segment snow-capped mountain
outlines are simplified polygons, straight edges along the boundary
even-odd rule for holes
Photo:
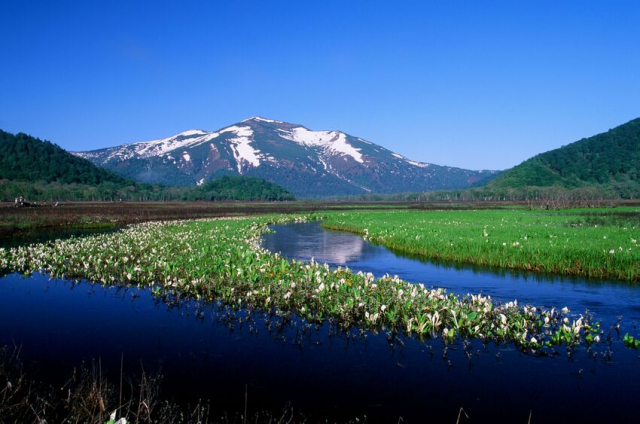
[[[303,126],[259,117],[253,117],[214,132],[191,130],[163,139],[129,144],[74,154],[129,178],[144,182],[172,185],[194,185],[227,174],[238,174],[259,177],[283,186],[299,197],[354,194],[370,192],[384,193],[464,188],[495,175],[495,171],[473,171],[412,161],[366,140],[337,131],[313,131]]]

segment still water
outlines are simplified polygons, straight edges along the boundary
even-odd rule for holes
[[[469,293],[489,295],[494,299],[504,302],[517,300],[522,304],[528,303],[534,306],[553,307],[561,308],[566,306],[575,313],[583,313],[587,310],[596,316],[604,323],[613,323],[619,316],[623,316],[625,324],[633,326],[640,322],[640,285],[527,273],[487,268],[456,265],[410,257],[395,253],[384,247],[367,242],[362,237],[348,233],[324,230],[319,222],[301,224],[272,226],[275,233],[265,235],[263,246],[272,251],[281,253],[286,257],[307,261],[313,258],[316,262],[349,268],[354,271],[372,272],[377,278],[387,273],[412,283],[421,283],[428,287],[445,287],[447,291],[462,295]]]
[[[520,354],[511,346],[483,346],[475,341],[471,360],[466,357],[460,346],[450,347],[445,359],[440,339],[421,342],[411,339],[390,345],[385,334],[367,334],[367,338],[331,335],[327,325],[301,335],[303,324],[296,320],[279,331],[272,326],[270,332],[260,316],[248,324],[229,319],[223,307],[186,302],[172,308],[154,299],[147,290],[106,288],[84,282],[77,284],[37,275],[26,279],[14,274],[0,278],[0,344],[22,345],[23,356],[36,377],[53,382],[62,382],[76,365],[99,357],[108,376],[117,381],[122,354],[127,374],[138,374],[142,363],[147,371],[161,367],[163,395],[181,402],[209,397],[215,410],[242,411],[246,384],[248,388],[249,411],[280,410],[289,402],[316,422],[323,417],[341,421],[366,415],[369,422],[434,422],[455,422],[462,406],[469,416],[459,422],[527,423],[554,422],[616,422],[634,417],[640,385],[640,359],[637,351],[626,349],[619,340],[612,342],[612,360],[592,359],[582,349],[570,358],[564,352],[555,357],[537,358]],[[397,256],[354,235],[323,231],[317,223],[275,227],[276,233],[265,236],[264,246],[294,258],[315,260],[381,275],[388,272],[412,282],[443,286],[456,293],[481,292],[506,301],[516,299],[538,305],[568,306],[575,312],[588,308],[605,323],[622,314],[624,329],[633,332],[638,318],[638,290],[626,285],[498,274],[485,270],[459,269]]]

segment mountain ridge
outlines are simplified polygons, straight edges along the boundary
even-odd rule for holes
[[[310,197],[340,194],[344,195],[377,192],[386,193],[406,191],[465,188],[496,175],[496,171],[475,171],[414,161],[364,139],[336,130],[313,131],[302,125],[255,116],[212,132],[196,129],[188,130],[166,138],[132,143],[84,152],[71,152],[123,176],[142,182],[175,185],[198,185],[222,175],[244,175],[262,178],[287,188],[297,196]]]

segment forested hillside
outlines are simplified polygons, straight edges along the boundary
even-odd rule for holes
[[[86,160],[73,155],[51,142],[38,139],[22,133],[16,135],[0,130],[0,180],[26,181],[33,182],[41,181],[65,184],[79,184],[96,185],[107,182],[119,184],[125,184],[127,180],[111,172],[98,167]]]
[[[544,187],[557,186],[570,189],[589,186],[597,186],[609,189],[624,197],[631,197],[640,190],[640,184],[638,178],[640,167],[640,117],[608,131],[573,143],[558,149],[540,154],[505,172],[489,183],[487,187],[500,188]]]
[[[253,200],[275,201],[284,200],[295,200],[294,196],[282,187],[264,180],[250,177],[234,176],[224,176],[224,177],[206,182],[201,186],[192,189],[185,193],[185,200],[238,200],[242,201]]]

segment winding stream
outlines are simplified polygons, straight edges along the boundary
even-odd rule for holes
[[[604,324],[611,324],[621,315],[624,319],[625,325],[634,326],[640,323],[640,285],[519,272],[488,268],[449,264],[396,254],[385,247],[367,242],[360,236],[348,233],[326,230],[318,222],[272,226],[275,232],[264,237],[263,247],[292,259],[308,261],[313,258],[316,262],[349,268],[354,271],[372,272],[377,278],[385,274],[398,275],[401,279],[413,283],[422,283],[428,287],[444,287],[449,291],[460,295],[482,293],[502,302],[509,302],[517,299],[520,303],[549,308],[566,306],[575,313],[591,312]]]
[[[161,393],[180,402],[209,397],[215,410],[240,411],[244,408],[244,390],[247,385],[249,411],[280,410],[289,402],[315,422],[315,418],[343,421],[366,415],[369,422],[420,422],[454,422],[462,406],[471,419],[460,422],[527,423],[531,413],[531,423],[627,421],[636,414],[637,395],[640,391],[640,359],[637,351],[625,348],[614,331],[611,360],[601,358],[610,345],[601,342],[595,359],[582,348],[570,357],[562,349],[556,357],[525,356],[509,345],[495,346],[472,342],[470,359],[459,345],[450,346],[445,353],[441,340],[388,339],[386,334],[333,334],[327,325],[311,330],[294,318],[288,326],[268,328],[260,315],[248,321],[245,311],[230,319],[224,307],[186,302],[171,307],[153,298],[148,290],[107,288],[83,282],[78,284],[37,275],[26,279],[14,274],[0,278],[0,344],[20,345],[28,367],[37,377],[50,382],[62,382],[79,363],[100,357],[105,373],[116,382],[123,356],[126,374],[137,374],[142,363],[147,371],[160,368],[164,377]],[[633,331],[640,315],[640,290],[631,285],[513,274],[435,264],[399,256],[352,234],[328,232],[315,223],[273,227],[277,232],[265,235],[264,246],[293,258],[322,262],[381,275],[387,272],[412,282],[445,287],[456,293],[482,292],[502,301],[517,300],[535,305],[569,307],[576,314],[588,308],[607,326],[623,315],[623,330]]]

